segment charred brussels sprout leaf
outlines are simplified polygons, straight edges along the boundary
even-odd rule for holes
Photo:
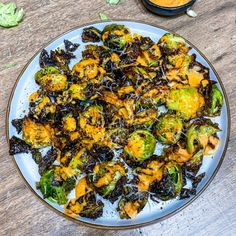
[[[112,49],[117,50],[119,51],[124,49],[127,44],[131,41],[131,35],[129,29],[122,25],[112,24],[105,27],[102,33],[102,40],[105,46],[106,46]]]
[[[149,158],[153,155],[155,149],[156,143],[156,141],[154,137],[149,131],[145,130],[137,130],[131,134],[128,140],[127,144],[124,148],[125,153],[126,153],[131,160],[135,162],[141,162]]]
[[[202,120],[197,120],[192,123],[186,134],[187,142],[187,149],[189,153],[193,153],[200,148],[206,149],[209,142],[210,141],[209,138],[219,132],[220,130],[217,124],[214,124],[211,120],[207,119],[200,119]]]
[[[202,164],[202,160],[204,155],[204,149],[200,149],[200,150],[196,152],[186,164],[186,168],[189,172],[190,171],[194,173],[197,173],[200,168]]]
[[[57,157],[57,149],[53,148],[51,148],[46,154],[45,156],[41,158],[38,164],[39,172],[40,176],[41,175],[53,164]]]
[[[117,209],[120,215],[121,220],[122,219],[126,219],[135,218],[140,211],[144,208],[148,200],[148,193],[146,192],[141,192],[136,188],[134,188],[126,187],[123,195],[118,204],[118,208]]]
[[[91,42],[99,42],[101,39],[101,31],[94,27],[90,27],[88,28],[84,28],[82,35],[82,40],[84,43]]]
[[[67,52],[72,52],[76,51],[76,49],[81,45],[77,43],[72,43],[72,42],[68,40],[64,40],[64,42],[65,48]]]
[[[63,49],[57,49],[59,50],[51,51],[51,59],[52,63],[58,67],[60,69],[67,72],[68,70],[69,72],[69,64],[71,59],[76,57],[75,56],[73,53],[72,53],[68,51],[64,51]]]
[[[10,155],[14,155],[20,153],[28,153],[31,149],[31,148],[26,142],[21,139],[20,139],[15,136],[13,136],[9,141],[10,148],[9,153]]]
[[[24,118],[22,119],[15,119],[11,121],[13,122],[11,122],[14,127],[15,127],[18,134],[22,131],[23,123]]]
[[[65,191],[67,190],[65,189],[70,190],[72,189],[72,184],[74,188],[75,181],[66,182],[58,182],[55,178],[53,169],[47,171],[43,174],[37,187],[40,189],[44,197],[51,201],[59,204],[60,205],[65,204],[67,201],[67,196],[69,192]],[[64,186],[69,185],[66,187]]]
[[[218,88],[216,84],[213,84],[211,88],[209,94],[210,95],[206,95],[206,104],[200,113],[204,114],[203,115],[211,117],[218,116],[220,115],[223,104],[223,96],[221,92]]]
[[[39,61],[40,67],[43,68],[46,66],[53,66],[53,63],[48,53],[44,48],[40,54],[39,59]]]
[[[181,117],[187,120],[188,120],[197,116],[196,115],[199,110],[204,104],[204,99],[197,89],[192,87],[186,87],[184,88],[171,90],[169,94],[166,102],[166,106],[171,110],[177,111],[177,113],[179,113]]]
[[[92,182],[96,189],[99,194],[105,198],[106,198],[112,202],[112,203],[116,201],[119,196],[123,193],[123,184],[125,184],[126,180],[126,170],[123,164],[119,162],[115,162],[111,161],[112,162],[104,162],[95,166],[93,172],[89,176],[90,181]]]
[[[157,137],[158,141],[159,141],[164,144],[172,144],[176,143],[179,139],[183,128],[183,123],[181,119],[177,116],[173,114],[165,113],[167,114],[164,114],[159,117],[158,118],[155,128],[155,133]]]
[[[157,182],[156,182],[152,185],[151,186],[150,192],[155,194],[157,198],[158,198],[164,201],[177,197],[180,193],[183,185],[183,181],[182,170],[180,166],[174,163],[168,163],[165,167],[165,172],[161,181]]]

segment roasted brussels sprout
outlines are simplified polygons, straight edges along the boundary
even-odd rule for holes
[[[82,36],[82,40],[84,43],[91,42],[99,42],[101,39],[101,31],[94,27],[87,27],[89,28],[84,28],[83,31]]]
[[[47,171],[42,175],[42,176],[39,183],[38,183],[37,187],[42,193],[44,197],[53,202],[57,203],[61,205],[66,203],[67,201],[67,196],[70,191],[74,188],[75,184],[75,180],[65,181],[58,181],[55,175],[54,174],[54,169],[52,169]]]
[[[118,50],[119,51],[125,48],[125,47],[131,40],[132,38],[129,29],[127,28],[123,25],[112,24],[105,27],[102,33],[102,40],[105,46],[106,46],[114,50]]]
[[[98,193],[105,198],[112,202],[112,203],[116,201],[121,194],[122,196],[123,190],[123,186],[125,183],[127,178],[126,177],[126,170],[123,163],[110,161],[111,162],[104,162],[100,164],[97,164],[94,168],[93,173],[89,174],[89,179],[93,184]]]
[[[80,115],[79,119],[79,123],[81,130],[85,132],[88,137],[92,138],[96,141],[100,141],[104,138],[105,134],[105,127],[104,129],[105,122],[103,114],[103,109],[101,106],[93,105],[94,106],[90,106]]]
[[[76,130],[76,125],[77,127],[76,123],[76,119],[71,115],[68,115],[64,117],[63,118],[62,122],[64,130],[66,130],[68,132],[72,132]]]
[[[50,74],[60,74],[60,70],[55,67],[51,66],[45,66],[44,68],[38,71],[35,75],[35,81],[38,83],[40,83],[40,79],[44,76]]]
[[[66,89],[68,85],[67,79],[66,75],[60,74],[48,74],[41,77],[38,80],[39,85],[48,93],[59,92],[60,92]]]
[[[199,110],[204,104],[204,100],[203,96],[199,93],[197,89],[192,87],[183,87],[185,88],[175,89],[171,90],[167,98],[166,105],[168,109],[176,111],[181,117],[187,120],[188,120],[197,116],[196,115]]]
[[[82,178],[82,180],[81,178],[76,187],[76,199],[73,199],[68,202],[65,207],[65,212],[70,215],[80,216],[89,218],[94,219],[101,217],[103,213],[103,209],[104,205],[102,201],[97,201],[96,198],[95,194],[89,184],[86,177]]]
[[[164,52],[171,53],[178,51],[180,51],[186,53],[188,52],[188,48],[186,47],[186,43],[185,39],[178,35],[169,33],[167,33],[161,37],[159,41],[159,44]]]
[[[221,92],[218,88],[216,84],[210,85],[208,85],[212,87],[211,88],[209,92],[210,93],[206,95],[206,103],[205,105],[200,112],[202,115],[212,117],[220,115],[223,104],[223,96]]]
[[[82,59],[81,61],[74,65],[72,72],[74,74],[84,81],[96,82],[100,82],[102,78],[106,71],[101,67],[97,64],[99,64],[99,60],[97,59],[87,58],[89,59]]]
[[[172,163],[168,163],[165,165],[163,178],[159,181],[156,182],[151,185],[150,192],[155,194],[156,197],[164,201],[177,197],[180,193],[183,186],[183,180],[182,171],[181,167],[177,164],[170,162]]]
[[[31,117],[41,122],[42,123],[48,123],[53,122],[54,116],[55,110],[56,112],[56,107],[52,102],[49,96],[48,96],[43,92],[39,90],[30,95],[29,99],[30,111],[29,113],[30,117]]]
[[[183,127],[183,123],[181,119],[176,115],[169,113],[164,113],[158,117],[157,122],[155,126],[155,133],[158,140],[160,142],[164,144],[172,144],[176,143],[179,139],[182,132]]]
[[[86,101],[86,97],[85,90],[87,85],[85,84],[87,83],[82,83],[78,84],[73,84],[69,87],[68,92],[72,99],[76,99],[84,101],[85,99]]]
[[[219,132],[220,130],[217,124],[214,124],[211,120],[207,119],[200,119],[193,122],[190,127],[186,133],[187,145],[187,149],[189,153],[193,153],[200,148],[202,148],[205,150],[209,142],[209,138]]]
[[[140,191],[148,191],[153,183],[162,179],[163,174],[163,170],[164,164],[163,160],[159,159],[160,158],[156,158],[152,160],[148,160],[143,167],[137,167],[134,171],[135,176],[137,176],[138,180],[138,187]]]
[[[122,219],[126,219],[135,218],[140,211],[144,208],[148,200],[148,193],[146,192],[139,192],[137,188],[125,187],[125,191],[123,195],[118,204],[118,208],[117,209],[120,215],[121,220]]]
[[[38,148],[45,147],[51,145],[52,138],[50,126],[46,125],[42,125],[41,123],[37,123],[33,121],[28,118],[25,118],[23,122],[23,138],[25,142],[33,148]]]
[[[141,162],[149,158],[153,155],[155,149],[156,143],[156,141],[154,137],[149,131],[145,130],[137,130],[131,134],[127,142],[127,144],[124,148],[124,152],[128,155],[128,158],[135,162]]]

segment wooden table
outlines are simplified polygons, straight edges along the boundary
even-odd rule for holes
[[[159,17],[146,11],[139,0],[121,0],[121,4],[117,6],[107,6],[104,0],[73,0],[69,1],[61,0],[17,0],[18,6],[23,7],[26,13],[25,19],[18,27],[10,29],[0,29],[0,84],[1,88],[0,95],[0,168],[0,235],[94,235],[98,236],[119,235],[146,235],[150,236],[165,235],[236,235],[236,157],[234,149],[236,145],[236,56],[236,4],[235,0],[218,1],[214,0],[198,0],[193,9],[198,13],[198,18],[191,18],[186,15],[170,18]],[[38,199],[28,190],[19,176],[9,154],[5,134],[5,116],[8,100],[14,83],[19,73],[27,62],[42,45],[70,28],[89,22],[99,20],[98,13],[103,12],[112,19],[128,19],[141,20],[166,27],[184,36],[199,48],[208,58],[212,62],[222,79],[227,92],[230,103],[232,119],[231,136],[227,153],[223,164],[214,180],[204,193],[192,204],[178,214],[163,222],[137,230],[117,231],[105,231],[82,227],[59,216],[40,203]]]

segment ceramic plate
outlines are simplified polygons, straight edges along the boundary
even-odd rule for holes
[[[135,219],[129,220],[121,220],[117,212],[115,211],[116,205],[113,205],[107,201],[104,201],[105,204],[103,217],[93,220],[81,217],[77,219],[67,217],[75,221],[90,226],[100,228],[132,228],[139,227],[162,220],[174,214],[193,201],[208,185],[215,175],[221,164],[226,150],[228,141],[230,120],[229,115],[229,108],[225,91],[219,77],[211,64],[197,48],[188,42],[192,48],[190,53],[195,53],[199,62],[210,69],[210,79],[218,82],[218,85],[224,96],[224,107],[223,105],[221,116],[213,119],[213,120],[218,123],[223,132],[219,132],[220,144],[216,152],[213,157],[205,157],[200,172],[206,172],[206,175],[197,188],[197,195],[185,200],[173,200],[157,204],[150,200],[141,213]],[[34,81],[34,74],[40,69],[39,64],[39,56],[40,50],[28,63],[20,75],[14,87],[10,98],[7,116],[7,137],[17,136],[16,129],[10,124],[13,119],[24,117],[24,111],[28,111],[28,97],[33,91],[37,90],[38,85]],[[53,203],[43,198],[42,194],[36,188],[35,184],[40,178],[37,167],[30,154],[19,154],[12,157],[21,175],[24,179],[29,187],[34,193],[39,198],[49,207],[59,213],[65,216],[63,207]],[[101,30],[112,22],[100,22],[76,28],[58,37],[46,46],[46,50],[55,50],[56,48],[64,46],[63,41],[65,39],[82,44],[76,52],[77,58],[71,61],[71,67],[81,58],[81,51],[84,50],[84,44],[81,40],[81,34],[84,27],[94,26]],[[136,32],[141,35],[150,37],[153,41],[158,41],[161,36],[169,31],[168,30],[155,26],[139,22],[127,21],[114,21],[113,23],[123,24],[131,29],[132,33]]]

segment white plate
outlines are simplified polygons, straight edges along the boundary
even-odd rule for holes
[[[185,200],[173,200],[158,204],[153,202],[150,200],[141,213],[135,219],[129,220],[121,220],[115,209],[117,204],[113,205],[105,200],[105,204],[103,217],[93,220],[81,217],[73,220],[83,223],[89,226],[104,228],[127,228],[138,227],[159,221],[167,217],[172,215],[193,201],[207,186],[213,178],[219,168],[224,156],[227,146],[228,141],[230,120],[229,116],[229,108],[225,92],[222,84],[212,65],[207,60],[200,51],[196,49],[193,45],[189,43],[192,48],[191,53],[195,53],[199,62],[210,69],[210,79],[218,82],[218,86],[224,95],[224,104],[220,117],[214,118],[214,121],[218,123],[222,131],[218,134],[221,141],[219,147],[213,157],[205,157],[200,172],[206,172],[206,175],[197,188],[197,195]],[[38,86],[34,80],[34,74],[40,69],[39,64],[39,56],[40,50],[30,61],[26,66],[20,75],[13,90],[10,100],[7,118],[7,137],[18,136],[15,129],[10,122],[14,119],[23,117],[28,108],[28,97],[33,91],[37,90]],[[16,154],[13,158],[20,172],[27,184],[39,198],[43,200],[49,206],[65,216],[63,207],[44,199],[40,191],[36,189],[35,183],[40,179],[37,166],[29,154]],[[60,36],[54,40],[45,47],[46,50],[55,50],[56,48],[64,46],[63,40],[67,39],[73,42],[80,43],[81,45],[75,54],[76,54],[77,58],[71,61],[71,66],[81,58],[81,53],[84,49],[84,44],[81,40],[81,34],[84,27],[93,26],[101,30],[112,22],[100,22],[76,28]],[[112,23],[122,24],[131,29],[132,33],[136,32],[141,35],[150,37],[153,41],[158,41],[160,37],[169,31],[162,28],[143,23],[130,21],[113,21]]]

